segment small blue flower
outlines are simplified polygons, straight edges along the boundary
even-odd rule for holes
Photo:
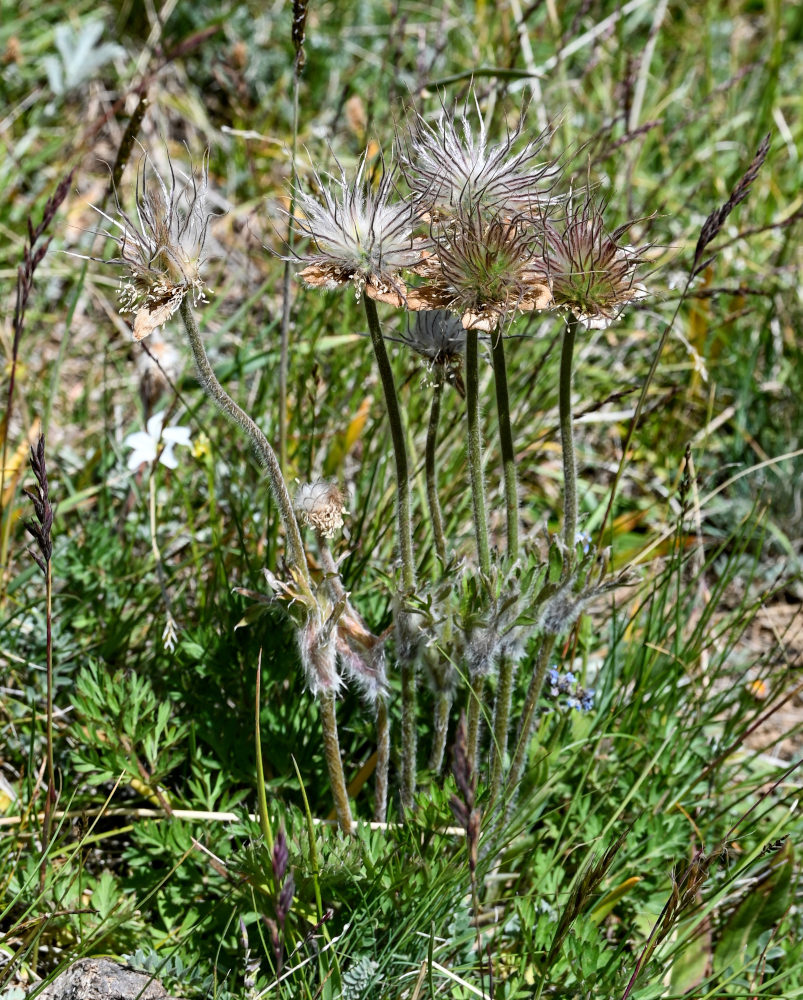
[[[583,554],[588,554],[592,541],[590,533],[582,531],[575,534],[575,547],[580,544],[582,547]]]

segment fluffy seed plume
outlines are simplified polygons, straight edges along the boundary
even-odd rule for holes
[[[311,240],[318,252],[297,258],[307,265],[299,275],[308,286],[332,289],[352,282],[358,299],[363,292],[369,297],[398,306],[404,303],[405,287],[398,273],[421,260],[421,241],[414,238],[414,231],[423,210],[415,200],[394,200],[393,170],[384,170],[378,186],[374,188],[367,174],[367,155],[363,154],[355,179],[349,180],[341,167],[340,177],[329,177],[328,185],[315,173],[318,196],[298,190],[296,198],[300,215],[296,220],[297,230]]]
[[[192,295],[194,304],[207,301],[208,292],[201,274],[206,255],[206,244],[210,220],[213,216],[207,205],[208,179],[208,156],[204,157],[199,175],[193,170],[185,179],[178,179],[169,161],[169,184],[165,181],[145,153],[138,172],[136,192],[136,220],[128,215],[118,204],[116,215],[111,216],[96,208],[111,228],[106,234],[117,242],[119,254],[105,262],[118,266],[125,272],[119,295],[121,312],[133,312],[135,316],[133,332],[134,340],[142,340],[172,317],[187,294]]]
[[[517,126],[499,143],[491,144],[475,97],[477,125],[473,125],[466,112],[444,109],[438,121],[431,125],[416,112],[409,139],[400,157],[405,179],[415,193],[428,201],[436,214],[451,214],[459,209],[470,212],[478,208],[494,213],[513,214],[535,209],[548,195],[558,174],[557,164],[537,162],[549,134],[547,130],[515,152],[523,128],[523,114]]]
[[[338,486],[334,483],[321,480],[316,482],[301,484],[296,493],[294,504],[297,515],[302,522],[327,538],[334,536],[343,527],[343,514],[346,513],[344,496]]]

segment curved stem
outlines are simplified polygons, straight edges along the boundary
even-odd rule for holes
[[[292,501],[276,455],[263,433],[252,419],[226,392],[217,379],[206,354],[188,296],[184,297],[180,307],[180,311],[192,350],[200,383],[222,413],[239,426],[249,438],[267,472],[272,494],[286,533],[290,560],[300,576],[300,582],[311,588],[311,583],[303,543],[293,508]]]
[[[397,524],[401,562],[403,592],[400,596],[400,607],[396,615],[396,643],[399,654],[401,677],[402,715],[402,756],[401,801],[405,808],[412,808],[416,779],[416,714],[415,665],[411,650],[415,646],[409,631],[408,615],[404,608],[404,600],[415,588],[416,578],[412,539],[411,504],[407,451],[403,425],[390,361],[381,331],[375,301],[364,295],[364,304],[373,347],[382,384],[393,446],[396,471]]]
[[[506,788],[508,796],[511,797],[520,782],[526,760],[528,747],[535,717],[535,711],[543,684],[555,639],[555,635],[544,635],[541,640],[534,671],[528,689],[517,733],[516,748],[508,776]]]
[[[378,822],[384,822],[386,818],[388,790],[388,780],[390,756],[390,732],[387,705],[383,695],[379,694],[376,701],[376,724],[377,756],[375,772],[375,798],[374,819]],[[319,550],[321,565],[329,586],[332,599],[336,603],[341,601],[348,606],[348,595],[343,585],[339,571],[327,539],[321,532],[316,532],[316,539]]]
[[[392,440],[396,470],[397,515],[403,586],[410,592],[415,588],[415,566],[413,557],[410,489],[407,452],[403,426],[392,370],[379,323],[375,301],[364,295],[364,303],[373,347],[382,384]]]
[[[335,694],[330,690],[321,693],[318,698],[320,709],[325,755],[339,826],[345,833],[353,832],[353,822],[346,783],[342,765],[336,719]]]
[[[504,342],[501,330],[497,329],[492,335],[492,351],[501,452],[503,463],[506,506],[508,555],[511,562],[515,562],[519,555],[519,503],[515,455],[510,416],[510,409],[504,350]]]
[[[427,497],[430,516],[432,524],[435,548],[442,567],[446,566],[446,546],[441,508],[439,500],[436,457],[437,435],[439,422],[443,381],[442,369],[435,367],[435,378],[426,443],[425,462]]]
[[[577,517],[576,462],[573,436],[572,417],[572,372],[573,354],[578,323],[574,316],[570,314],[563,337],[561,356],[559,390],[559,417],[563,462],[564,486],[564,511],[563,540],[567,550],[568,567],[573,563],[576,541]]]

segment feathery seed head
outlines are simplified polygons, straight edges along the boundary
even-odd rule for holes
[[[644,251],[617,242],[629,226],[620,227],[610,235],[606,232],[601,209],[588,198],[580,205],[569,205],[563,225],[547,225],[545,231],[546,252],[545,261],[552,286],[555,305],[566,307],[588,328],[605,329],[617,318],[627,303],[646,294],[644,285],[636,281],[636,270],[643,260]]]
[[[315,174],[319,190],[317,197],[303,191],[297,192],[297,205],[301,214],[296,220],[297,231],[311,239],[318,252],[298,258],[307,265],[299,274],[306,284],[313,287],[334,288],[353,281],[358,298],[363,291],[372,298],[400,306],[404,300],[404,285],[398,276],[399,272],[419,262],[421,257],[420,242],[415,239],[414,232],[423,210],[415,199],[392,201],[395,190],[392,170],[384,171],[376,190],[366,176],[367,154],[363,154],[356,177],[350,182],[341,167],[340,178],[332,177],[328,186]]]
[[[548,137],[548,132],[542,133],[518,151],[514,150],[523,128],[523,118],[501,143],[490,144],[487,131],[475,97],[477,124],[474,128],[466,113],[444,110],[436,124],[430,124],[416,112],[410,137],[400,158],[405,178],[413,191],[428,202],[435,212],[449,214],[460,209],[470,211],[479,208],[496,213],[512,214],[533,209],[547,197],[558,173],[555,163],[538,163],[537,159]]]
[[[206,258],[206,243],[210,219],[214,216],[207,206],[208,178],[208,156],[204,156],[199,177],[193,169],[189,177],[179,180],[169,160],[169,186],[156,169],[146,152],[143,157],[138,174],[136,193],[136,222],[118,205],[115,217],[98,210],[113,229],[106,234],[117,242],[120,255],[107,261],[128,272],[119,293],[122,312],[135,312],[134,340],[141,340],[167,321],[177,310],[186,294],[191,294],[195,304],[206,301],[207,290],[201,275],[202,266]]]

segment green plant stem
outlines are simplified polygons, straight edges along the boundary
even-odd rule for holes
[[[325,756],[339,825],[344,832],[352,834],[354,826],[349,801],[346,781],[342,765],[336,719],[335,694],[331,690],[322,692],[318,699],[322,725]]]
[[[492,350],[501,453],[502,457],[505,489],[508,557],[512,564],[519,558],[519,505],[516,462],[510,415],[510,407],[503,336],[500,329],[492,335]],[[496,798],[501,788],[504,760],[506,754],[512,694],[514,684],[516,661],[506,656],[500,661],[494,718],[494,728],[492,746],[491,798]]]
[[[567,569],[573,564],[576,541],[577,513],[576,461],[573,436],[572,399],[572,372],[573,356],[578,320],[570,314],[563,336],[561,356],[559,386],[559,419],[563,460],[564,490],[564,510],[563,541],[567,551]]]
[[[46,566],[46,732],[46,756],[47,788],[43,820],[43,857],[40,869],[40,891],[44,890],[47,868],[47,855],[52,827],[52,817],[56,799],[55,775],[53,745],[53,655],[52,632],[52,562],[47,559]]]
[[[466,335],[465,381],[466,385],[467,447],[476,543],[481,574],[488,580],[491,572],[491,564],[483,467],[479,396],[479,331],[468,329]],[[484,686],[484,676],[480,675],[473,679],[469,698],[467,718],[467,751],[470,764],[474,767],[479,737],[480,715]]]
[[[555,641],[555,635],[546,635],[542,637],[536,659],[535,668],[528,689],[518,728],[515,752],[508,776],[506,790],[509,801],[511,801],[522,776],[526,760],[528,747],[535,717],[535,711],[546,673],[550,657]]]
[[[446,545],[441,508],[439,500],[436,455],[437,440],[443,384],[443,371],[435,366],[435,377],[426,442],[425,463],[427,498],[436,552],[443,568],[446,564]]]
[[[386,699],[381,696],[377,699],[376,710],[376,722],[377,756],[375,772],[375,796],[374,817],[376,822],[385,822],[387,814],[388,788],[388,782],[390,758],[390,726]]]
[[[492,335],[492,356],[494,372],[500,443],[503,466],[506,506],[507,548],[510,563],[515,562],[519,556],[519,505],[516,464],[510,414],[510,408],[504,349],[504,338],[498,328]]]
[[[400,657],[402,708],[402,756],[401,801],[405,808],[412,808],[416,777],[416,717],[415,662],[407,651],[411,637],[406,634],[409,627],[403,601],[415,590],[416,577],[413,553],[410,488],[407,451],[403,425],[390,361],[381,331],[375,301],[364,295],[364,304],[374,351],[382,385],[391,433],[396,468],[397,524],[401,562],[403,591],[396,619],[397,648],[405,651]]]
[[[453,698],[449,691],[440,691],[436,698],[434,713],[434,724],[433,743],[429,763],[429,769],[436,773],[440,772],[443,762],[448,734],[448,726]]]
[[[380,693],[376,700],[376,724],[377,754],[375,774],[375,802],[374,817],[376,822],[384,822],[386,818],[389,780],[388,782],[390,755],[390,728],[385,697]],[[344,587],[333,555],[327,539],[321,532],[316,531],[316,540],[318,545],[322,569],[329,585],[331,597],[334,603],[343,602],[343,606],[349,606],[348,595]]]
[[[280,333],[280,355],[278,379],[279,399],[279,464],[283,474],[287,474],[288,452],[288,432],[287,425],[289,337],[291,302],[291,274],[292,262],[289,258],[285,263],[283,283],[282,315]],[[295,194],[297,181],[296,162],[299,110],[299,74],[298,69],[294,75],[293,98],[293,111],[291,157],[291,178],[290,201],[288,211],[288,226],[287,241],[288,251],[292,254],[294,231]]]
[[[276,455],[263,433],[249,415],[237,405],[219,383],[210,364],[202,342],[189,298],[185,296],[180,306],[180,310],[193,354],[201,384],[223,414],[239,426],[249,438],[267,472],[272,494],[286,533],[289,559],[298,574],[298,582],[310,590],[311,584],[303,543],[293,508],[292,501]]]
[[[480,730],[480,726],[485,685],[485,674],[477,674],[473,679],[471,684],[467,717],[467,754],[470,766],[473,772],[477,758]]]
[[[262,648],[260,648],[258,656],[256,683],[255,714],[255,742],[258,808],[260,827],[268,849],[272,854],[274,842],[272,830],[267,806],[261,740],[260,708],[261,704],[261,684]]]
[[[468,330],[466,336],[466,402],[469,470],[471,487],[475,532],[480,570],[484,576],[490,577],[491,565],[484,483],[479,397],[478,331]]]
[[[510,657],[503,657],[499,665],[499,677],[497,685],[492,746],[491,749],[492,755],[490,791],[492,801],[496,799],[501,789],[505,756],[507,751],[508,733],[516,664]]]
[[[390,361],[381,331],[375,302],[365,295],[363,299],[373,347],[382,384],[394,452],[396,472],[397,516],[403,587],[408,593],[413,591],[416,577],[412,541],[410,487],[407,453],[404,430]]]

